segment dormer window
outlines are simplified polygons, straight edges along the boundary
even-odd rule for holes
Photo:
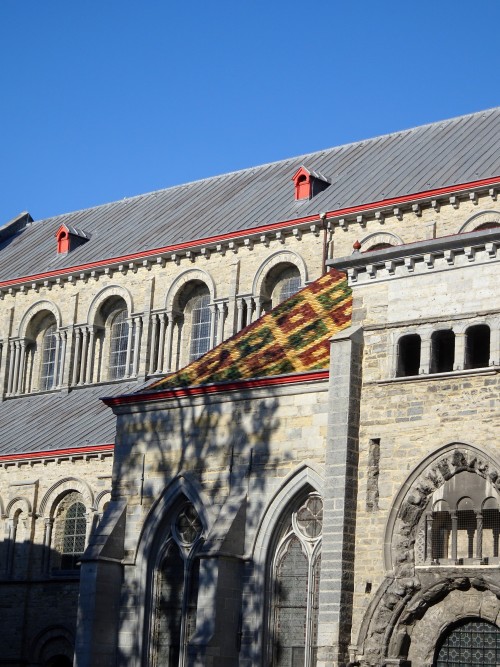
[[[303,166],[293,175],[292,179],[295,185],[295,200],[299,200],[310,199],[330,185],[327,179],[317,172],[311,171]]]
[[[84,232],[74,227],[71,227],[64,224],[59,227],[56,233],[57,247],[57,254],[66,254],[88,241],[90,237]]]

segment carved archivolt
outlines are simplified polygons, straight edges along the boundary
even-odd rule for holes
[[[290,251],[280,251],[273,254],[262,263],[256,273],[253,283],[252,290],[252,294],[256,296],[261,294],[262,290],[262,284],[270,270],[274,267],[280,264],[290,264],[294,266],[299,270],[301,279],[301,284],[305,285],[308,279],[307,272],[307,268],[303,259],[297,253]]]
[[[105,288],[96,295],[91,304],[88,312],[87,321],[89,324],[93,324],[96,318],[97,313],[104,302],[111,297],[118,297],[124,300],[126,304],[128,315],[132,314],[134,308],[132,296],[128,289],[118,285],[110,285]]]
[[[367,251],[374,246],[377,246],[381,244],[387,244],[392,246],[396,246],[403,245],[403,241],[400,237],[395,234],[387,232],[378,232],[367,235],[360,241],[361,247],[361,252]]]
[[[475,473],[487,480],[500,492],[500,467],[487,454],[469,445],[458,443],[446,447],[415,471],[396,498],[388,521],[385,543],[386,547],[385,558],[386,569],[389,573],[369,607],[360,630],[358,646],[364,656],[362,665],[379,665],[382,658],[404,656],[410,643],[411,628],[425,613],[428,608],[444,598],[453,590],[466,590],[472,587],[481,590],[490,590],[500,599],[500,585],[487,573],[477,570],[478,574],[471,577],[471,570],[435,570],[432,585],[424,587],[419,572],[415,567],[415,542],[418,525],[433,493],[455,475],[465,471]]]
[[[83,497],[85,505],[88,511],[94,504],[94,499],[92,491],[90,487],[85,481],[72,477],[68,477],[60,480],[49,489],[44,496],[40,504],[39,511],[40,516],[46,518],[53,516],[57,505],[61,496],[71,491],[79,492]]]
[[[176,301],[184,286],[191,281],[196,281],[201,282],[206,285],[210,293],[210,298],[212,302],[216,297],[216,286],[211,276],[206,272],[200,269],[188,269],[177,277],[169,288],[166,298],[165,304],[166,309],[170,311],[176,308]]]
[[[62,317],[59,308],[51,302],[47,300],[42,300],[32,305],[24,315],[20,323],[18,333],[19,337],[25,337],[29,325],[32,319],[39,313],[45,311],[53,314],[58,329],[62,326]]]

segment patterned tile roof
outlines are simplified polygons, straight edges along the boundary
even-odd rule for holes
[[[344,273],[332,270],[297,293],[252,324],[184,368],[148,386],[144,392],[182,387],[193,386],[324,369],[329,367],[329,339],[335,333],[350,325],[352,306],[352,297]]]

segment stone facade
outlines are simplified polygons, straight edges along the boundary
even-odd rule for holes
[[[496,445],[499,409],[500,311],[498,288],[500,206],[495,183],[477,182],[315,216],[296,216],[276,228],[255,229],[184,249],[75,267],[57,276],[30,275],[2,287],[0,389],[5,434],[0,464],[0,506],[5,535],[0,550],[3,646],[2,665],[44,667],[88,667],[305,665],[318,667],[406,665],[431,667],[448,632],[467,618],[498,626],[500,590],[496,503],[500,498],[500,457]],[[149,390],[147,384],[192,362],[196,309],[207,309],[196,334],[200,353],[239,334],[277,304],[288,276],[312,288],[329,266],[346,272],[353,295],[352,325],[332,337],[330,367],[282,376],[275,382],[257,375],[195,391],[189,387]],[[19,416],[36,398],[41,437]],[[61,404],[61,412],[50,433],[42,408]],[[478,496],[487,504],[463,510],[462,500]],[[461,511],[474,512],[474,526],[462,524]],[[110,439],[104,425],[116,421],[116,437]],[[453,354],[442,349],[453,335]],[[80,394],[79,409],[66,407]],[[487,344],[487,361],[477,349]],[[19,445],[9,446],[15,430]],[[452,495],[463,484],[464,497]]]

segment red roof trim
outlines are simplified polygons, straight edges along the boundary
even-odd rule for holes
[[[329,370],[318,370],[281,376],[267,377],[235,381],[181,388],[168,389],[145,393],[106,398],[102,399],[105,404],[111,407],[123,405],[185,397],[194,397],[202,395],[223,393],[244,390],[303,383],[307,382],[327,380],[329,376]]]
[[[291,227],[303,223],[320,221],[320,214],[297,218],[215,236],[126,255],[97,261],[89,263],[3,281],[0,282],[0,289],[18,284],[71,274],[80,271],[86,271],[112,264],[124,263],[155,256],[170,252],[174,252],[195,247],[199,247],[231,239],[246,237],[255,234]],[[369,210],[392,206],[412,201],[431,198],[475,188],[491,185],[500,184],[500,176],[497,176],[468,183],[455,185],[360,205],[326,212],[327,218],[338,217]]]
[[[5,461],[9,461],[46,458],[54,458],[64,456],[72,456],[84,454],[93,454],[101,452],[113,452],[114,448],[114,444],[106,444],[102,445],[96,445],[64,449],[52,450],[30,453],[23,453],[0,456],[0,462]]]

